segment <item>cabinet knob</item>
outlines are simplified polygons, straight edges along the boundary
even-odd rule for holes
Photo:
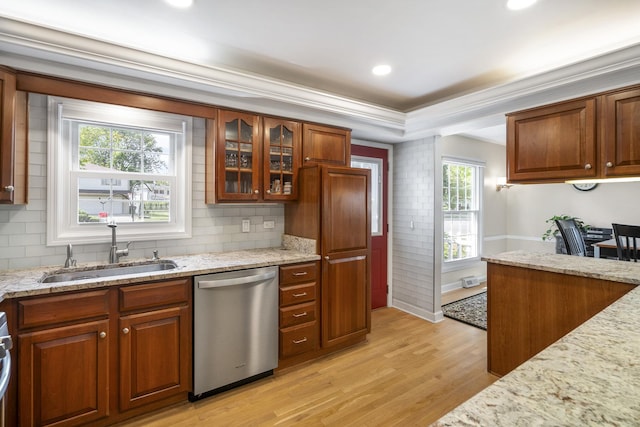
[[[107,335],[106,332],[102,331],[99,333],[99,337],[102,339],[106,338]]]
[[[606,167],[611,168],[609,167],[613,167],[613,166],[612,162],[607,162],[606,165]]]
[[[15,188],[13,187],[15,186],[9,185],[7,186],[5,186],[4,189],[5,192],[9,192],[9,193],[13,192]]]
[[[328,261],[330,260],[330,257],[329,256],[325,256],[324,259]]]
[[[266,194],[271,194],[271,191],[267,189],[266,191],[265,189]]]
[[[592,167],[592,165],[588,163],[588,165],[587,163],[584,167],[586,170],[590,170]]]
[[[129,333],[130,332],[129,328],[126,328],[126,327],[122,329],[123,334],[125,334],[125,335]]]
[[[254,194],[257,194],[255,195],[259,194],[259,190],[254,190]]]
[[[305,157],[304,160],[306,161],[310,161],[311,160],[310,157]]]

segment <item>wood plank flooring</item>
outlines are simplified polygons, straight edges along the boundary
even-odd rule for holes
[[[245,426],[426,426],[495,381],[497,377],[487,373],[486,350],[486,331],[447,318],[442,322],[434,324],[393,308],[382,308],[372,312],[372,331],[367,342],[324,358],[278,372],[272,377],[193,403],[183,403],[119,425],[128,427]]]

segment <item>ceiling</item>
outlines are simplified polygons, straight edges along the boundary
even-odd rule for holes
[[[103,73],[102,80],[125,78],[131,81],[150,80],[200,93],[228,97],[233,107],[252,106],[254,111],[297,112],[303,117],[321,117],[327,122],[354,127],[354,135],[384,142],[396,142],[429,134],[464,133],[470,135],[481,129],[480,139],[504,142],[504,112],[551,99],[567,97],[621,83],[640,81],[636,72],[640,34],[640,0],[540,0],[528,10],[510,11],[505,6],[506,0],[364,0],[308,2],[297,0],[264,1],[196,0],[191,9],[175,9],[161,0],[56,0],[22,0],[0,4],[0,51],[6,59],[5,64],[88,79],[86,70],[96,69]],[[391,65],[392,71],[388,76],[373,76],[370,69],[381,62]]]

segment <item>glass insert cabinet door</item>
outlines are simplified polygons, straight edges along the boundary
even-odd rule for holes
[[[239,200],[256,200],[260,198],[259,182],[260,174],[260,150],[261,146],[260,133],[260,116],[232,111],[221,110],[218,112],[217,187],[218,199],[234,201]]]
[[[297,172],[300,166],[301,125],[297,122],[271,118],[264,118],[264,166],[263,181],[265,189],[264,198],[271,200],[282,200],[295,199],[297,195]]]

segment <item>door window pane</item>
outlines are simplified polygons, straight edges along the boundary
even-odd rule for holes
[[[372,236],[378,236],[382,235],[382,217],[383,219],[382,210],[382,159],[369,158],[357,156],[352,156],[351,167],[369,169],[371,173],[371,232]]]

